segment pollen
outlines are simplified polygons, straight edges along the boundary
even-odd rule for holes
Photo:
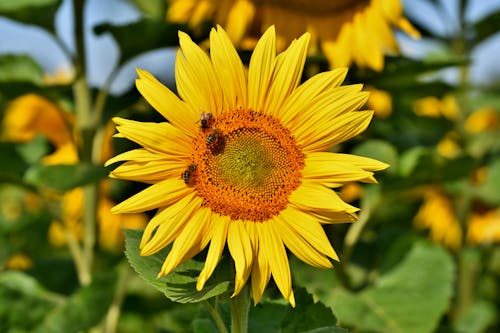
[[[201,128],[198,134],[193,141],[193,164],[197,165],[192,185],[203,199],[203,205],[222,215],[229,215],[233,220],[264,221],[279,214],[288,204],[288,197],[301,183],[301,171],[304,166],[304,156],[288,129],[284,128],[277,118],[251,110],[239,109],[213,116],[209,128]]]

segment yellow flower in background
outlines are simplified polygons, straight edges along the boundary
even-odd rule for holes
[[[158,209],[146,227],[140,244],[141,256],[151,255],[174,243],[157,276],[167,275],[179,265],[209,246],[204,267],[199,276],[196,288],[201,290],[219,262],[226,243],[235,264],[236,271],[234,296],[239,293],[251,275],[254,302],[258,303],[272,275],[284,298],[295,305],[286,247],[304,262],[316,267],[332,268],[330,259],[339,260],[321,225],[354,221],[358,208],[345,204],[332,189],[352,181],[375,182],[372,172],[385,169],[387,165],[372,159],[352,155],[326,152],[331,147],[355,136],[365,130],[373,115],[373,111],[357,111],[369,98],[360,85],[340,86],[346,74],[345,68],[319,74],[300,85],[310,34],[305,34],[293,42],[286,51],[276,56],[276,40],[274,27],[269,28],[259,41],[252,55],[247,72],[225,31],[220,26],[210,32],[210,57],[185,34],[179,32],[180,44],[175,67],[178,97],[146,71],[138,70],[137,88],[149,103],[170,122],[147,123],[118,118],[114,119],[120,137],[136,142],[143,147],[123,153],[108,161],[107,165],[126,160],[111,173],[111,177],[150,183],[149,187],[114,207],[113,213],[134,213]]]
[[[35,94],[28,94],[19,97],[10,103],[6,110],[2,125],[2,139],[11,142],[27,142],[31,140],[38,134],[45,136],[55,149],[53,153],[43,157],[41,162],[45,165],[74,164],[79,163],[78,150],[70,128],[74,125],[75,120],[72,114],[64,111],[46,98]],[[48,236],[49,242],[54,246],[59,247],[67,245],[67,233],[70,233],[75,240],[82,240],[83,194],[82,188],[76,188],[62,194],[47,190],[43,192],[44,199],[51,205],[58,205],[59,217],[53,221],[49,227]],[[99,245],[108,250],[116,252],[123,250],[124,242],[122,228],[141,228],[145,226],[146,216],[124,216],[119,218],[110,214],[102,214],[102,209],[110,208],[113,204],[107,196],[107,188],[104,183],[101,187],[99,206],[100,213],[98,217],[99,229]],[[103,161],[111,157],[111,138],[115,128],[110,124],[104,134],[102,154]],[[2,205],[4,211],[7,206]]]
[[[388,91],[381,90],[377,89],[373,87],[367,87],[366,90],[371,94],[367,102],[366,106],[370,109],[374,110],[375,114],[375,117],[383,119],[387,118],[391,115],[393,110],[392,105],[392,98]]]
[[[462,153],[462,148],[459,143],[460,139],[460,135],[455,132],[451,131],[446,134],[444,138],[439,141],[436,147],[437,152],[442,156],[449,159],[453,159],[459,157]]]
[[[453,250],[457,250],[462,245],[462,229],[454,210],[452,201],[438,189],[431,188],[427,190],[424,197],[424,201],[414,219],[414,226],[419,229],[429,229],[429,236],[432,241],[443,245]]]
[[[500,113],[492,107],[481,107],[473,112],[466,120],[464,126],[466,131],[471,134],[475,134],[489,130],[494,130],[499,128],[500,122]]]
[[[271,25],[275,25],[278,32],[277,45],[279,50],[283,49],[297,36],[307,31],[311,34],[310,52],[315,53],[318,49],[324,53],[332,68],[348,66],[353,63],[360,67],[367,67],[380,72],[384,66],[384,53],[398,54],[399,50],[392,28],[398,28],[416,39],[420,36],[418,32],[403,15],[401,0],[340,0],[334,1],[312,0],[286,0],[169,0],[170,5],[167,14],[167,20],[179,23],[187,23],[195,29],[208,19],[223,26],[234,43],[243,48],[251,48],[256,42],[255,33],[259,34]]]
[[[7,269],[18,270],[26,270],[30,269],[33,265],[32,259],[27,256],[27,255],[20,253],[18,253],[13,255],[7,260],[6,267]]]
[[[71,134],[68,128],[68,122],[70,122],[71,114],[65,112],[50,101],[43,97],[35,94],[26,94],[14,100],[7,106],[3,120],[2,127],[2,141],[27,142],[33,139],[37,133],[46,137],[57,149],[72,140]]]
[[[470,217],[468,221],[467,242],[472,245],[483,244],[489,244],[493,243],[500,242],[500,208],[496,208],[488,211],[484,213],[473,212]]]
[[[455,97],[451,95],[445,95],[442,99],[432,96],[421,98],[417,100],[413,103],[413,112],[419,116],[431,117],[435,118],[444,117],[450,120],[455,120],[459,115],[460,111],[460,107],[459,107]]]

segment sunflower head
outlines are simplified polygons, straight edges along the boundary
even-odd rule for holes
[[[220,26],[211,30],[209,56],[184,33],[179,32],[180,44],[175,67],[178,97],[146,71],[138,70],[137,88],[149,103],[169,121],[160,123],[147,123],[115,118],[119,137],[127,138],[143,146],[110,159],[107,164],[125,161],[111,173],[111,177],[145,182],[152,185],[111,209],[116,213],[135,213],[155,209],[156,213],[145,228],[140,246],[142,255],[151,255],[173,243],[158,276],[169,274],[180,264],[208,247],[205,265],[198,278],[197,289],[201,290],[215,269],[226,247],[234,261],[235,275],[234,297],[250,278],[255,302],[259,301],[272,275],[282,295],[295,305],[286,248],[308,264],[322,268],[332,268],[332,261],[339,260],[321,225],[355,221],[357,208],[342,201],[333,189],[353,181],[374,182],[373,172],[388,167],[384,163],[364,157],[328,152],[329,148],[362,132],[369,125],[373,111],[358,111],[366,102],[368,95],[361,91],[361,85],[340,86],[346,74],[346,69],[338,69],[319,74],[300,84],[310,36],[306,33],[292,43],[284,52],[277,54],[274,27],[269,28],[255,46],[248,69],[242,63],[227,34]]]

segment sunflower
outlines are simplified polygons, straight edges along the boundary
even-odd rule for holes
[[[358,209],[342,201],[333,189],[351,181],[375,182],[373,171],[384,169],[388,165],[369,158],[324,151],[364,131],[373,116],[373,111],[357,111],[367,100],[367,93],[361,91],[362,85],[339,86],[347,73],[345,68],[318,74],[299,86],[310,37],[308,33],[293,41],[286,51],[276,56],[276,39],[274,27],[269,28],[256,45],[247,71],[225,31],[219,26],[210,31],[210,57],[184,33],[179,31],[180,47],[177,55],[175,69],[178,97],[146,71],[138,70],[137,88],[149,103],[169,121],[160,123],[140,122],[114,117],[118,132],[116,136],[132,140],[143,147],[123,153],[109,160],[106,165],[126,161],[111,172],[111,177],[148,183],[149,187],[113,207],[113,213],[133,213],[158,209],[144,230],[140,246],[141,256],[151,255],[173,243],[158,276],[167,275],[179,265],[209,246],[204,267],[199,275],[196,288],[201,290],[219,262],[226,243],[235,265],[235,281],[234,296],[239,293],[251,275],[254,303],[259,302],[271,276],[285,299],[295,305],[286,248],[306,263],[319,268],[332,268],[330,259],[339,260],[321,225],[354,221]]]
[[[384,53],[399,54],[398,44],[391,29],[396,28],[415,38],[419,38],[419,33],[403,15],[401,0],[352,0],[332,1],[314,0],[308,1],[298,0],[171,0],[166,20],[181,23],[188,23],[192,29],[199,29],[204,21],[211,20],[225,27],[233,42],[244,49],[254,44],[253,33],[261,31],[271,25],[275,25],[279,33],[277,43],[279,49],[283,49],[296,36],[306,31],[310,32],[312,37],[310,52],[315,53],[318,49],[323,52],[332,68],[347,66],[354,62],[360,67],[366,67],[379,71],[384,68]]]

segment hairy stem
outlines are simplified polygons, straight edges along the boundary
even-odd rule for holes
[[[219,332],[222,333],[228,333],[227,329],[218,311],[217,310],[217,306],[213,306],[206,300],[201,303],[205,306],[205,307],[212,317],[216,325]]]

